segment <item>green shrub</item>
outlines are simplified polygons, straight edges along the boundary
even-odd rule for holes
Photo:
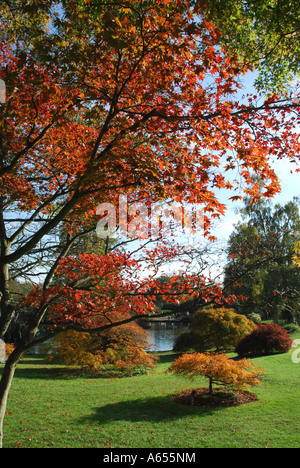
[[[191,331],[187,331],[182,334],[178,337],[177,338],[175,344],[173,348],[173,351],[182,353],[183,352],[193,352],[191,351],[203,352],[207,349],[204,343],[198,333]]]
[[[257,312],[253,312],[249,314],[248,313],[247,318],[252,321],[256,324],[260,324],[262,320],[260,314],[256,313]]]
[[[240,339],[249,333],[255,328],[255,324],[243,315],[235,313],[233,309],[219,308],[221,309],[211,309],[201,310],[195,313],[193,319],[189,332],[185,333],[178,338],[174,347],[174,351],[179,352],[186,352],[192,350],[199,352],[203,352],[211,350],[215,350],[218,352],[225,352],[230,351],[235,348]]]
[[[293,323],[290,323],[283,326],[283,327],[289,334],[293,333],[298,332],[300,331],[300,327],[297,325]]]

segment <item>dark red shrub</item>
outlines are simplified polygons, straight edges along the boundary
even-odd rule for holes
[[[277,353],[283,353],[287,352],[291,349],[293,341],[287,331],[278,325],[274,324],[260,324],[254,331],[244,337],[238,344],[236,348],[236,352],[239,356],[260,355],[265,355]]]

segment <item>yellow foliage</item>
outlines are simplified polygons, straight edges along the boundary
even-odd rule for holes
[[[101,356],[90,352],[89,349],[92,337],[87,333],[80,333],[73,330],[69,330],[58,335],[55,340],[55,346],[52,354],[46,357],[46,361],[50,361],[56,358],[63,363],[70,366],[80,366],[80,367],[95,371],[101,368],[102,364],[102,360]]]
[[[296,265],[298,265],[300,268],[300,241],[298,242],[297,242],[294,249],[295,253],[293,259]]]
[[[72,330],[67,331],[62,333],[56,337],[52,355],[46,358],[48,361],[56,358],[61,362],[68,365],[81,367],[93,371],[97,371],[101,369],[106,365],[110,365],[117,370],[128,371],[137,367],[145,369],[153,367],[154,363],[157,359],[153,355],[149,355],[145,349],[149,344],[149,334],[136,324],[118,326],[103,333],[94,334],[82,333]]]
[[[234,309],[218,308],[220,309],[206,309],[198,311],[194,314],[193,321],[191,327],[192,331],[198,334],[200,343],[204,344],[204,349],[194,349],[197,351],[206,351],[211,349],[215,349],[220,352],[227,352],[236,346],[241,339],[255,329],[256,325],[251,320],[247,319],[244,315],[236,313]]]

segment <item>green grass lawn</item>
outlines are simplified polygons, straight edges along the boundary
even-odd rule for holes
[[[11,448],[19,447],[32,448],[50,447],[59,448],[71,447],[118,448],[203,448],[209,447],[254,448],[298,448],[300,444],[299,424],[300,418],[300,364],[293,364],[290,353],[253,359],[258,366],[265,369],[265,379],[262,386],[254,390],[260,401],[239,407],[214,409],[181,406],[173,402],[172,395],[186,388],[206,385],[207,381],[203,377],[193,384],[180,378],[165,373],[173,357],[167,354],[163,355],[153,374],[118,379],[100,378],[72,378],[61,374],[63,367],[46,364],[40,359],[28,357],[19,365],[10,394],[5,423],[4,447]]]

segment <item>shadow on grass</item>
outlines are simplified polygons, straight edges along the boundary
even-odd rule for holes
[[[109,372],[109,371],[98,374],[86,372],[80,369],[75,369],[57,365],[42,364],[44,365],[40,367],[35,366],[26,368],[22,367],[17,368],[15,375],[18,378],[32,380],[36,379],[39,380],[41,379],[46,380],[76,380],[83,379],[88,380],[105,379],[109,380],[114,379],[120,379],[127,376],[121,374]],[[0,370],[0,377],[1,375],[1,368]]]
[[[168,352],[152,353],[157,356],[158,356],[160,364],[161,363],[166,364],[170,364],[181,355],[179,353],[175,353],[171,351],[170,351]]]
[[[112,372],[109,368],[104,370],[99,373],[89,372],[83,369],[70,367],[53,362],[47,362],[41,357],[33,357],[28,357],[22,358],[16,369],[15,376],[18,378],[32,380],[36,379],[51,380],[55,379],[59,380],[78,379],[109,379],[126,377],[126,375],[116,371]],[[4,367],[4,364],[0,364],[0,378]]]
[[[128,375],[109,369],[103,370],[99,373],[95,373],[82,370],[78,368],[73,368],[53,362],[46,363],[44,359],[44,355],[35,355],[33,356],[30,355],[23,357],[16,369],[16,377],[27,379],[46,379],[50,380],[55,379],[78,379],[82,378],[89,379],[110,379],[128,377]],[[172,352],[158,353],[159,363],[166,364],[170,364],[178,356]],[[0,365],[0,376],[1,376],[4,365]]]
[[[16,369],[15,373],[15,377],[22,379],[34,380],[37,379],[49,380],[58,379],[58,380],[65,379],[72,379],[83,378],[87,379],[92,378],[98,378],[93,374],[88,374],[84,372],[74,368],[70,368],[66,366],[53,363],[47,363],[42,359],[35,358],[31,359],[26,357],[21,360]],[[0,378],[4,367],[4,364],[0,364]]]
[[[69,370],[63,367],[57,367],[59,366],[54,367],[48,366],[44,366],[40,368],[36,367],[28,368],[22,368],[20,367],[16,369],[15,376],[18,378],[31,380],[38,379],[36,380],[44,379],[42,380],[64,379],[73,378],[77,377],[72,370]]]
[[[136,422],[152,422],[173,421],[188,416],[214,415],[220,408],[204,408],[180,405],[174,402],[172,394],[161,397],[156,397],[144,398],[108,404],[94,409],[94,413],[79,420],[84,424],[102,424],[119,421]]]

